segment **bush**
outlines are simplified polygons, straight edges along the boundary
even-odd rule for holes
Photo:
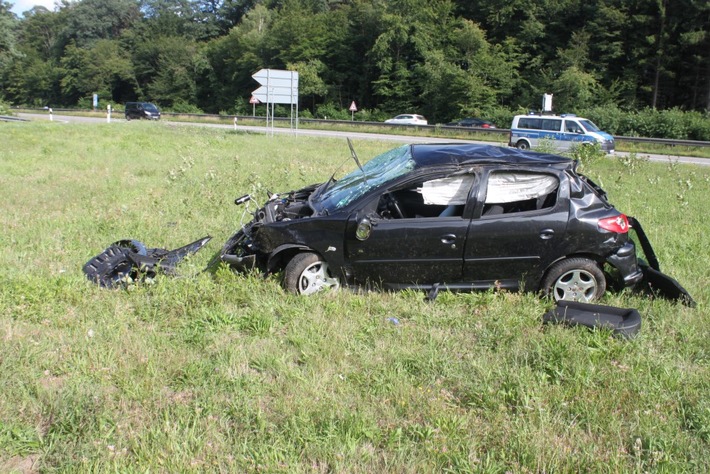
[[[198,107],[193,105],[186,102],[180,101],[176,101],[170,109],[170,111],[174,113],[195,114],[200,114],[205,113]]]
[[[316,109],[315,117],[318,118],[334,120],[351,120],[351,112],[347,108],[343,108],[338,105],[331,103],[327,103],[325,104],[319,105]]]
[[[626,135],[622,131],[625,118],[629,113],[622,110],[618,107],[614,105],[603,105],[577,111],[578,115],[585,117],[591,120],[603,130],[613,135]]]
[[[687,117],[689,122],[688,127],[688,139],[703,141],[710,141],[710,113],[703,114],[699,112],[687,112]]]
[[[526,113],[529,111],[512,111],[509,109],[503,107],[487,108],[482,114],[482,118],[490,121],[495,124],[499,128],[510,128],[514,115]]]
[[[679,109],[659,110],[647,108],[637,111],[625,111],[614,105],[605,105],[574,111],[579,115],[590,119],[603,130],[613,135],[620,136],[658,138],[710,141],[710,115],[694,111],[683,111]]]
[[[375,108],[376,109],[366,109],[360,110],[355,113],[354,117],[356,121],[373,122],[382,122],[387,119],[391,117],[391,115],[385,113],[379,109]]]

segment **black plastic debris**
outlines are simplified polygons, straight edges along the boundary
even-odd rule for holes
[[[140,241],[128,239],[115,242],[98,255],[89,260],[83,267],[83,271],[89,280],[105,288],[112,288],[118,285],[147,278],[153,278],[160,272],[167,274],[173,274],[178,263],[186,257],[199,251],[212,237],[206,236],[180,248],[173,250],[158,248],[148,248]]]
[[[652,297],[659,297],[675,301],[679,301],[683,304],[692,308],[696,308],[696,303],[687,291],[678,281],[654,268],[651,267],[641,260],[640,263],[644,276],[640,289],[647,291]]]
[[[543,315],[543,323],[559,323],[571,326],[585,326],[591,328],[610,329],[616,335],[627,338],[632,338],[638,333],[641,327],[641,317],[637,309],[631,309],[561,300],[557,302],[557,306]]]
[[[660,266],[657,257],[647,236],[640,223],[633,217],[629,216],[628,218],[631,228],[635,232],[640,245],[646,260],[639,259],[639,264],[642,270],[644,276],[643,280],[637,289],[648,292],[653,296],[680,302],[685,305],[692,308],[696,307],[696,303],[684,287],[676,280],[660,271]]]

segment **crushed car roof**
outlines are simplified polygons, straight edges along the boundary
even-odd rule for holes
[[[525,164],[544,165],[561,165],[574,166],[574,160],[557,155],[518,150],[514,148],[464,143],[433,143],[431,144],[411,144],[413,158],[417,168],[435,165],[443,165],[448,164],[455,165],[499,163],[521,165]]]

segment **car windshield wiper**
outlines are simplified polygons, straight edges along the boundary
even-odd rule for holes
[[[332,184],[336,181],[335,176],[335,171],[328,180],[324,183],[320,185],[310,198],[310,199],[314,199],[318,198],[324,194],[327,189],[329,189]]]
[[[351,153],[351,155],[361,172],[364,174],[364,171],[362,166],[355,151],[351,141],[348,136],[347,141],[348,145]]]
[[[327,181],[323,184],[315,191],[311,197],[311,199],[316,199],[323,195],[330,187],[336,181],[335,176],[337,173],[343,166],[346,160],[338,166],[334,172]],[[352,158],[355,162],[358,167],[365,177],[365,182],[367,182],[367,178],[365,174],[364,170],[355,151],[351,141],[349,138],[346,138],[348,143]]]

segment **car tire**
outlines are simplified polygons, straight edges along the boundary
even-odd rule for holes
[[[521,150],[526,150],[530,149],[530,147],[529,143],[523,140],[520,141],[516,143],[516,148],[520,149]]]
[[[309,252],[303,252],[295,255],[286,266],[284,270],[284,274],[283,285],[286,291],[299,295],[310,295],[326,289],[337,289],[340,285],[338,279],[333,277],[330,272],[327,264],[319,255]]]
[[[602,270],[595,261],[585,258],[570,258],[555,263],[547,272],[542,282],[541,287],[544,294],[551,296],[557,301],[563,300],[589,303],[598,300],[604,293],[606,289],[606,279]]]

